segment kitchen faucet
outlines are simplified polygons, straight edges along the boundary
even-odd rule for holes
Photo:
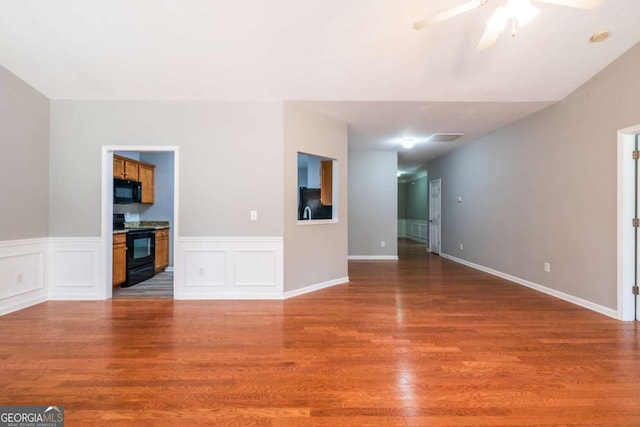
[[[308,206],[306,207],[305,208],[303,214],[303,219],[307,219],[309,220],[313,219],[310,217],[312,216],[310,207]],[[308,217],[307,215],[308,212]]]

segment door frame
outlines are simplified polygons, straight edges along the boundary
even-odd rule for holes
[[[442,252],[442,208],[441,210],[442,202],[442,179],[438,178],[431,181],[429,181],[428,192],[429,210],[428,214],[429,226],[429,230],[428,251],[440,255]],[[439,216],[439,222],[438,226],[439,230],[438,236],[440,241],[438,247],[438,252],[433,252],[432,247],[432,239],[434,238],[434,234],[432,231],[432,214],[431,216],[432,209],[431,196],[432,190],[432,186],[435,182],[439,183],[439,189],[440,193],[438,210]]]
[[[634,162],[631,156],[634,149],[635,135],[640,133],[640,125],[627,128],[617,131],[617,270],[617,303],[618,319],[625,321],[632,321],[636,318],[635,307],[635,295],[631,292],[634,284],[634,272],[635,256],[634,239],[631,226],[634,215],[635,185],[635,177]]]
[[[174,156],[174,211],[172,228],[173,234],[173,245],[174,281],[173,285],[174,290],[178,287],[182,268],[180,264],[181,257],[176,256],[178,249],[177,243],[179,234],[178,228],[179,220],[179,146],[132,146],[102,146],[101,156],[102,164],[101,207],[101,245],[104,255],[100,277],[105,281],[101,285],[103,299],[110,299],[113,295],[112,283],[113,219],[113,156],[115,151],[148,152],[172,152]]]

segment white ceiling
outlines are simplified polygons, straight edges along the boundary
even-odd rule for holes
[[[429,158],[518,119],[565,97],[640,40],[640,0],[607,0],[593,12],[536,2],[542,13],[513,39],[507,31],[490,50],[475,51],[486,21],[501,0],[490,0],[487,5],[419,32],[412,29],[413,22],[462,3],[466,0],[21,0],[0,0],[0,64],[52,99],[87,99],[303,101],[310,107],[350,123],[351,149],[399,149],[391,143],[406,135],[421,138],[434,132],[464,132],[467,136],[449,145],[417,146],[412,155],[400,154],[401,167],[413,168]],[[589,35],[606,28],[612,36],[603,43],[589,44]]]

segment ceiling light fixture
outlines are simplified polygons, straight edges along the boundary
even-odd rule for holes
[[[415,142],[413,139],[407,138],[402,141],[402,146],[406,149],[410,149],[414,147],[415,146]]]
[[[601,42],[608,38],[609,34],[610,34],[607,30],[603,30],[593,34],[589,39],[590,42],[593,43]]]
[[[499,7],[487,22],[487,26],[496,31],[501,32],[510,20],[512,24],[512,36],[515,37],[517,33],[517,28],[522,27],[531,21],[536,16],[539,14],[540,10],[532,5],[530,0],[505,0],[505,4]]]

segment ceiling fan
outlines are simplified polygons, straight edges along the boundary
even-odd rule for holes
[[[439,23],[476,8],[484,6],[489,3],[494,4],[503,3],[494,12],[489,19],[485,30],[477,47],[478,50],[486,49],[494,44],[500,34],[508,23],[511,24],[512,36],[515,36],[517,29],[525,25],[529,22],[539,13],[539,9],[535,7],[531,0],[470,0],[462,4],[417,22],[412,26],[416,30],[420,30],[429,26]],[[597,7],[606,0],[537,0],[538,2],[588,10],[596,9]]]

